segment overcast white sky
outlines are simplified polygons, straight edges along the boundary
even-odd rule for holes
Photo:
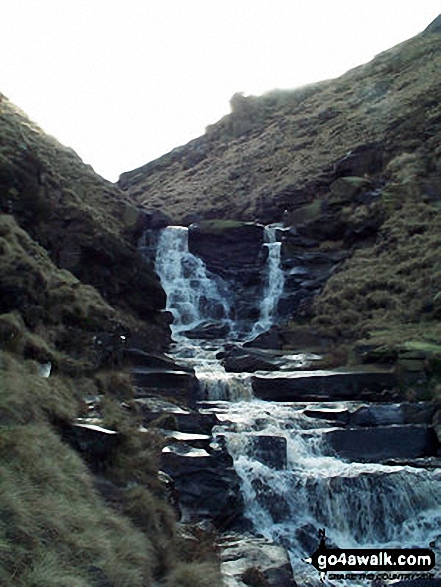
[[[205,128],[229,112],[229,100],[235,92],[258,95],[274,88],[290,88],[337,76],[424,29],[441,11],[440,0],[0,0],[0,91],[20,107],[47,132],[72,148],[99,173],[114,182],[122,172],[139,166],[204,133]]]

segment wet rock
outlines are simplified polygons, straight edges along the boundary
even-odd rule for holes
[[[167,356],[156,353],[150,353],[138,348],[129,347],[123,349],[123,353],[124,363],[134,367],[139,367],[158,368],[172,370],[177,368],[181,371],[185,371],[189,373],[194,373],[193,369],[185,365],[177,365],[177,363]]]
[[[287,443],[286,438],[282,437],[263,435],[248,436],[248,440],[252,448],[252,457],[271,468],[278,470],[286,469],[287,463]]]
[[[283,499],[278,491],[268,485],[263,478],[256,478],[250,481],[255,493],[254,499],[265,511],[269,513],[274,523],[284,523],[289,517],[290,509],[286,499]]]
[[[259,399],[274,401],[295,401],[352,400],[387,401],[390,397],[390,392],[398,385],[394,374],[388,371],[356,371],[350,372],[328,371],[311,371],[299,373],[277,373],[269,375],[256,375],[252,377],[252,384],[254,395]]]
[[[206,339],[210,340],[224,338],[229,334],[229,327],[226,323],[222,322],[212,322],[206,321],[201,323],[194,328],[190,330],[183,331],[182,334],[188,338],[193,339]]]
[[[358,426],[363,427],[384,425],[403,424],[404,422],[404,417],[400,404],[387,404],[385,405],[376,405],[362,406],[350,415],[350,422],[351,426]]]
[[[350,415],[348,409],[329,409],[323,408],[321,409],[308,409],[304,410],[304,414],[308,417],[318,419],[331,421],[338,425],[344,426],[348,424]]]
[[[235,345],[233,345],[227,349],[220,356],[222,364],[227,372],[236,372],[234,373],[244,372],[251,373],[259,370],[270,371],[278,370],[279,366],[277,358],[272,358],[269,356],[263,356],[259,353],[250,349],[243,348]]]
[[[259,271],[263,268],[266,258],[263,245],[264,241],[264,226],[257,224],[240,222],[216,221],[207,221],[189,226],[189,251],[203,260],[208,270],[225,278],[234,277],[240,280],[246,278],[247,273]]]
[[[143,419],[143,425],[147,426],[152,422],[166,419],[166,428],[170,430],[174,430],[187,433],[204,434],[211,434],[213,426],[220,424],[220,422],[216,415],[212,413],[202,413],[195,411],[184,410],[175,405],[168,402],[164,402],[155,398],[137,398],[133,401],[140,407]]]
[[[227,528],[240,521],[243,514],[243,500],[240,490],[240,480],[232,465],[232,459],[223,447],[217,450],[211,451],[172,444],[164,449],[161,456],[161,469],[171,476],[179,495],[179,502],[184,522],[192,522],[204,519],[210,520],[218,527]]]
[[[328,454],[336,453],[339,457],[353,461],[370,462],[377,462],[395,458],[401,458],[412,459],[435,455],[437,447],[436,437],[432,429],[422,425],[398,425],[394,426],[379,426],[375,428],[367,428],[331,429],[323,434],[329,450]]]
[[[288,555],[284,548],[273,543],[266,538],[254,536],[250,534],[243,535],[237,534],[223,534],[219,542],[220,547],[221,569],[225,587],[242,587],[247,584],[243,580],[253,576],[263,578],[265,587],[296,587]]]
[[[208,270],[215,275],[221,277],[228,285],[228,291],[233,307],[235,321],[250,321],[257,320],[259,316],[259,304],[263,285],[262,278],[268,251],[264,245],[264,227],[259,224],[231,221],[204,221],[190,226],[188,234],[189,251],[203,260]]]
[[[244,343],[243,347],[246,348],[250,347],[266,349],[282,349],[282,341],[279,330],[277,326],[272,326],[268,331],[258,335],[251,341]]]

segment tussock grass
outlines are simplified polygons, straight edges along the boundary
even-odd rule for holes
[[[317,299],[314,306],[315,317],[313,323],[340,338],[352,340],[366,337],[379,338],[374,333],[382,332],[386,341],[388,331],[393,342],[396,338],[418,340],[437,343],[441,342],[441,326],[436,314],[436,296],[441,288],[441,263],[440,248],[441,220],[437,206],[408,196],[401,199],[400,208],[392,213],[383,225],[376,242],[373,246],[357,250],[341,269],[330,278],[323,292]]]
[[[122,440],[109,462],[105,463],[103,474],[118,497],[109,507],[96,489],[94,478],[78,454],[60,439],[49,422],[72,419],[79,412],[86,385],[76,390],[73,381],[61,375],[46,379],[37,375],[37,365],[32,361],[24,362],[4,351],[0,357],[0,584],[5,587],[99,587],[103,584],[132,587],[146,587],[163,584],[180,585],[180,578],[205,587],[209,572],[212,580],[209,587],[215,587],[218,565],[212,562],[208,566],[186,563],[185,545],[178,535],[174,513],[164,500],[163,490],[157,478],[157,464],[154,456],[160,445],[154,446],[154,436],[135,431],[133,418],[120,407],[119,418]],[[94,388],[93,380],[88,380],[89,392]],[[116,407],[117,400],[106,400]]]

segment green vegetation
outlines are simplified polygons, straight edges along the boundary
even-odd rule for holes
[[[215,585],[216,564],[192,565],[185,557],[185,545],[178,533],[173,512],[165,502],[156,474],[154,444],[148,435],[141,439],[126,417],[122,442],[110,462],[104,463],[103,478],[110,480],[113,493],[112,507],[99,495],[97,481],[76,453],[60,439],[50,422],[71,419],[81,409],[81,397],[86,388],[77,388],[78,383],[62,377],[43,378],[37,375],[35,363],[18,361],[9,354],[2,353],[0,377],[0,514],[0,582],[2,586],[36,587],[99,586],[104,581],[113,586],[146,587],[153,584],[177,587],[187,583],[179,583],[181,577],[193,577],[195,585],[206,587]],[[197,550],[191,556],[197,561]]]
[[[165,296],[153,272],[142,263],[135,250],[139,212],[120,191],[86,167],[74,152],[46,135],[5,98],[0,96],[0,387],[0,585],[7,587],[178,587],[187,584],[203,587],[215,587],[219,582],[215,548],[200,547],[179,529],[164,487],[158,477],[158,456],[163,443],[157,431],[140,431],[141,417],[133,399],[134,392],[129,374],[123,368],[120,335],[136,340],[143,350],[159,352],[167,344],[168,330],[161,313]],[[87,452],[79,452],[68,432],[79,417],[90,417],[91,401],[96,422],[117,431],[117,441],[97,463]],[[47,366],[52,370],[49,377],[42,376]]]

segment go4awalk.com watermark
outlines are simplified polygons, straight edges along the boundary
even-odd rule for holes
[[[319,530],[320,544],[318,549],[305,561],[313,565],[320,572],[322,580],[329,573],[329,579],[372,579],[377,578],[377,574],[381,573],[381,578],[390,579],[430,578],[434,576],[430,572],[435,566],[435,555],[432,550],[424,548],[396,549],[349,549],[327,548],[325,538],[325,530]]]

